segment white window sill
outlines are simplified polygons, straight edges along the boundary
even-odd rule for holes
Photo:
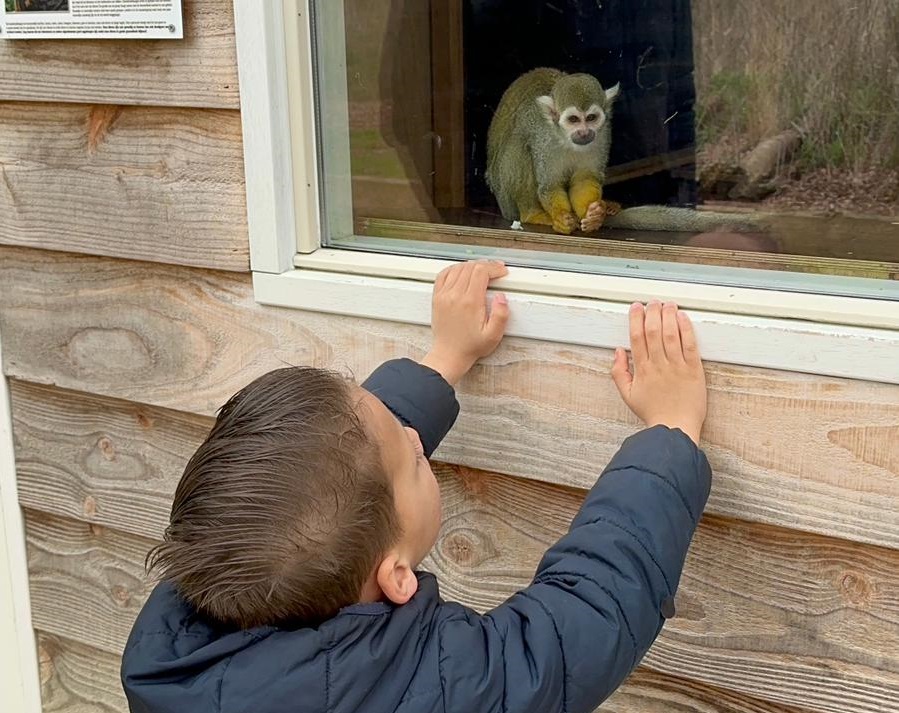
[[[509,296],[512,315],[507,333],[515,337],[606,348],[627,345],[627,309],[633,299],[672,299],[691,311],[704,359],[719,362],[899,384],[899,312],[893,302],[676,283],[628,278],[602,277],[513,267],[509,276],[495,284]],[[256,300],[260,303],[320,312],[423,325],[429,324],[432,278],[449,262],[436,260],[321,249],[311,254],[296,256],[298,268],[278,274],[257,272],[253,274]],[[774,316],[786,313],[797,316],[790,319]]]

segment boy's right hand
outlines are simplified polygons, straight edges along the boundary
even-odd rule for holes
[[[477,260],[452,265],[437,276],[433,292],[432,317],[433,346],[421,363],[440,373],[450,385],[455,385],[477,360],[492,353],[501,342],[510,314],[507,299],[502,293],[496,293],[488,303],[487,293],[489,282],[509,274],[505,264],[499,261]]]
[[[698,444],[707,409],[707,392],[705,378],[692,325],[686,313],[679,311],[675,304],[652,301],[645,307],[638,303],[631,305],[629,316],[631,350],[634,368],[633,374],[629,371],[627,354],[623,348],[616,349],[612,377],[625,403],[647,426],[664,425],[670,428],[678,428]]]

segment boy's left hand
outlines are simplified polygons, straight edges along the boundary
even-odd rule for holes
[[[508,271],[503,262],[479,260],[457,264],[443,270],[437,277],[434,288],[432,306],[432,328],[434,339],[431,350],[421,363],[438,372],[453,386],[472,367],[477,360],[490,354],[496,349],[502,339],[509,316],[509,308],[505,295],[498,293],[493,296],[488,310],[487,292],[489,281],[505,276]]]

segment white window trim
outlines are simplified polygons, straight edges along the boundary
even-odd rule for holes
[[[312,93],[312,65],[307,0],[259,3],[254,0],[234,0],[245,162],[251,264],[256,301],[264,304],[418,324],[429,323],[429,284],[448,261],[322,248]],[[627,303],[635,299],[670,299],[691,310],[705,358],[713,361],[899,384],[899,305],[889,301],[621,277],[589,275],[527,268],[511,268],[509,276],[495,285],[509,294],[513,314],[508,333],[513,336],[609,348],[626,344],[625,316]],[[299,70],[288,73],[288,63]]]
[[[32,626],[24,524],[17,493],[11,414],[7,381],[0,373],[0,689],[5,710],[27,713],[41,713],[40,684],[35,636]]]

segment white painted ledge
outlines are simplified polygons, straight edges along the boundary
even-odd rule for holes
[[[645,301],[653,298],[676,301],[682,307],[714,312],[899,330],[899,301],[885,300],[710,284],[584,273],[567,272],[562,270],[515,267],[509,269],[509,275],[494,284],[503,291],[594,299],[627,303],[637,299]],[[440,270],[455,263],[449,260],[328,248],[322,248],[311,254],[294,256],[294,264],[298,269],[404,279],[432,283]]]
[[[899,332],[893,330],[690,309],[704,360],[880,382],[899,383]],[[278,274],[254,273],[254,294],[259,303],[320,312],[423,325],[429,324],[432,285],[421,280],[389,278],[309,269],[297,269]],[[508,278],[503,288],[509,298],[512,316],[506,333],[511,336],[606,348],[628,345],[627,303],[513,291],[514,280]],[[710,288],[703,285],[701,294],[707,295]]]
[[[10,407],[6,378],[0,372],[0,710],[12,713],[40,713],[41,705],[37,655],[34,632],[32,627],[23,518],[17,496]]]

